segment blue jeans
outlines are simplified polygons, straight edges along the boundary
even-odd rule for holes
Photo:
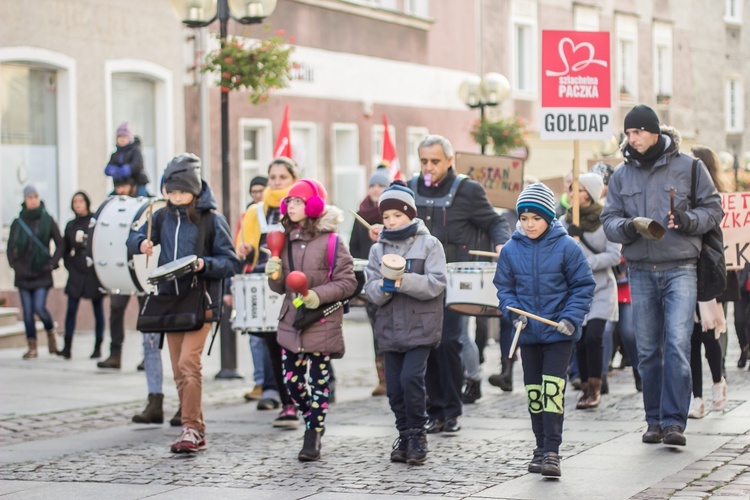
[[[65,338],[66,342],[70,342],[74,335],[76,323],[76,318],[81,299],[76,297],[68,296],[68,303],[65,322]],[[91,299],[95,320],[95,339],[97,343],[102,343],[105,324],[105,317],[103,307],[103,298],[101,297],[95,299]]]
[[[36,314],[43,323],[45,330],[51,330],[55,327],[51,315],[46,306],[46,301],[48,293],[48,288],[39,288],[31,289],[19,288],[23,317],[27,340],[37,340],[34,316]]]
[[[263,338],[253,335],[249,335],[249,342],[253,364],[253,378],[256,385],[265,388],[267,382],[273,385],[273,371],[269,354],[266,342]]]
[[[675,424],[685,429],[691,397],[690,343],[693,327],[693,319],[697,293],[696,266],[692,264],[664,271],[652,271],[630,268],[629,274],[633,307],[633,316],[639,359],[639,371],[643,381],[643,397],[647,424],[664,427]]]
[[[161,338],[161,334],[157,333],[143,333],[144,362],[144,366],[149,394],[162,394],[163,378],[163,369],[161,353],[159,346]]]
[[[623,346],[634,370],[638,370],[638,352],[636,338],[633,323],[633,309],[631,303],[619,303],[619,317],[617,326]]]
[[[602,377],[604,378],[608,373],[611,363],[614,346],[614,332],[617,322],[615,321],[607,321],[603,333],[602,341],[603,347],[602,354],[603,352]]]

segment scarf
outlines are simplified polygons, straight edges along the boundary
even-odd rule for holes
[[[259,249],[261,238],[260,226],[257,216],[257,210],[255,206],[251,206],[246,211],[242,219],[240,230],[235,239],[235,247],[239,249],[239,243],[244,242],[249,244],[256,250],[253,254],[253,260],[250,267],[254,267],[257,263],[259,255]],[[263,199],[264,209],[280,207],[282,198],[286,197],[292,186],[284,189],[274,190],[269,187],[265,188]]]
[[[724,315],[724,311],[721,305],[714,299],[707,302],[698,302],[698,311],[701,315],[698,318],[698,314],[694,314],[694,323],[701,323],[702,331],[706,332],[710,330],[714,330],[714,335],[717,340],[719,339],[722,333],[726,332],[726,321]]]
[[[629,144],[627,144],[626,149],[627,156],[637,161],[643,165],[649,167],[653,165],[664,153],[667,147],[666,137],[662,133],[659,137],[658,141],[644,153],[640,153]]]
[[[594,203],[588,206],[580,208],[580,223],[579,227],[585,232],[594,233],[602,224],[600,219],[600,215],[603,209],[602,205],[598,203]],[[569,208],[566,213],[565,217],[568,224],[573,224],[572,208]]]
[[[359,215],[363,217],[368,223],[373,224],[382,224],[382,220],[381,215],[379,209],[378,203],[371,200],[369,196],[367,196],[360,205],[359,210]]]
[[[408,224],[397,229],[383,229],[380,234],[382,238],[392,241],[399,241],[404,240],[415,235],[419,227],[418,220],[414,219]]]
[[[33,242],[30,236],[25,229],[19,226],[16,234],[14,240],[13,250],[18,257],[22,257],[29,252],[28,244],[31,244],[31,270],[36,273],[40,272],[49,261],[50,257],[49,251],[45,251],[41,246]],[[51,233],[52,218],[46,211],[43,201],[39,207],[35,209],[27,209],[24,202],[22,205],[22,210],[19,218],[30,227],[34,222],[38,220],[38,224],[36,236],[42,244],[49,244]]]

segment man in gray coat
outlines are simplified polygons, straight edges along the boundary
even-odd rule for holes
[[[679,151],[673,136],[660,128],[658,116],[649,106],[637,105],[626,116],[623,124],[627,140],[622,149],[624,161],[610,178],[606,205],[601,217],[608,240],[623,243],[622,252],[628,263],[639,363],[638,368],[643,381],[643,397],[648,427],[642,438],[642,442],[683,446],[687,443],[684,434],[691,395],[690,342],[697,297],[696,263],[701,249],[701,236],[721,222],[723,216],[720,197],[704,164]],[[663,238],[657,240],[647,227],[652,220],[666,228]],[[695,192],[691,197],[691,176],[693,161],[697,161]],[[670,192],[674,192],[674,209],[670,208]]]

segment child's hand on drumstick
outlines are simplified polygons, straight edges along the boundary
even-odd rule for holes
[[[152,241],[148,240],[145,240],[141,243],[140,248],[140,252],[150,257],[151,256],[153,255],[153,249],[154,245]]]
[[[205,263],[203,259],[202,258],[198,258],[196,262],[196,272],[199,272],[203,270],[205,266]]]
[[[242,259],[243,259],[249,254],[253,251],[253,246],[247,243],[243,242],[239,245],[237,252],[238,256]]]
[[[377,242],[379,237],[380,232],[385,228],[382,224],[375,224],[373,225],[372,225],[369,231],[369,236],[372,241]]]

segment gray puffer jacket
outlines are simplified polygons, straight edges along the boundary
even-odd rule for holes
[[[375,316],[375,332],[379,354],[385,352],[405,352],[417,347],[437,347],[441,339],[444,302],[444,291],[447,286],[445,253],[439,240],[430,234],[421,219],[414,219],[411,224],[416,224],[418,227],[415,235],[399,241],[392,241],[385,238],[382,233],[379,240],[370,250],[369,261],[366,270],[367,281],[364,288],[368,299],[379,307]],[[406,270],[397,293],[387,294],[380,289],[382,276],[380,269],[382,258],[385,254],[397,254],[407,259]]]
[[[720,197],[704,164],[698,160],[696,187],[696,207],[690,207],[691,175],[693,158],[680,152],[671,135],[663,131],[662,135],[666,137],[667,145],[663,154],[652,166],[645,166],[635,159],[628,157],[624,145],[625,161],[618,166],[608,182],[607,201],[601,217],[608,240],[623,244],[622,253],[631,268],[653,270],[666,270],[696,262],[701,248],[701,236],[714,226],[721,223],[723,215]],[[654,220],[668,230],[661,241],[647,239],[636,233],[627,229],[628,220],[635,217],[646,217]],[[690,221],[690,229],[687,233],[667,228],[670,208],[670,190],[675,187],[675,210],[685,210]]]

